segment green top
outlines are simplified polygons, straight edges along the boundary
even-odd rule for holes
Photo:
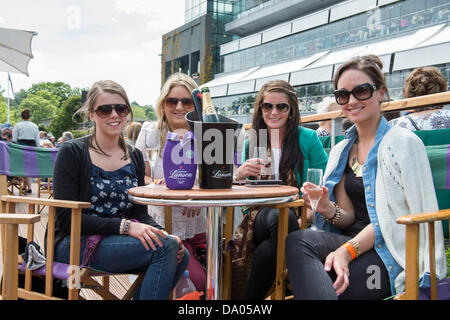
[[[303,127],[299,126],[299,145],[304,157],[303,175],[304,179],[307,175],[307,168],[315,168],[322,169],[324,172],[325,170],[328,159],[327,155],[320,140],[319,139],[315,131],[308,128]],[[249,140],[245,140],[242,156],[242,163],[246,162],[246,149],[248,148]],[[298,188],[302,187],[303,181],[300,181],[300,177],[297,168],[297,163],[295,166],[295,171],[297,178],[298,184]],[[301,195],[301,191],[299,194]]]

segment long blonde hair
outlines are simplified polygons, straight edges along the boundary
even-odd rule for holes
[[[86,101],[78,111],[74,113],[73,118],[78,114],[80,114],[86,122],[89,112],[94,112],[95,101],[100,94],[106,92],[113,94],[117,94],[121,96],[129,109],[129,121],[132,122],[133,120],[133,112],[129,100],[125,91],[123,87],[117,83],[111,80],[102,80],[94,83],[88,92]],[[106,156],[110,156],[103,151],[99,145],[97,141],[96,134],[96,127],[94,122],[93,132],[90,135],[89,143],[89,147],[98,152]],[[129,152],[125,138],[122,131],[119,137],[119,146],[124,153],[123,160],[127,160],[129,157]]]
[[[160,133],[160,142],[161,149],[164,147],[167,134],[170,130],[167,118],[164,111],[164,102],[171,89],[175,87],[180,86],[185,87],[190,94],[194,89],[198,88],[196,82],[189,76],[183,73],[174,73],[167,79],[162,88],[160,95],[157,100],[156,105],[157,127]]]

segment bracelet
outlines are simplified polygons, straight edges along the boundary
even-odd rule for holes
[[[350,242],[346,242],[341,246],[346,248],[350,254],[352,259],[352,262],[356,257],[356,251],[352,244]]]
[[[335,209],[335,210],[334,214],[332,218],[323,218],[327,221],[333,224],[335,224],[339,221],[342,216],[342,210],[338,204],[334,202],[331,202]]]
[[[121,219],[119,230],[119,234],[122,235],[124,234],[124,227],[126,220],[127,219]]]
[[[352,260],[356,259],[360,254],[360,252],[359,245],[357,241],[353,239],[351,239],[343,244],[342,246],[346,248],[349,252],[352,258]]]
[[[131,221],[130,220],[126,220],[124,226],[123,230],[123,234],[127,234]]]
[[[356,257],[359,257],[361,253],[360,252],[359,244],[356,240],[352,239],[348,241],[354,248],[355,249]]]

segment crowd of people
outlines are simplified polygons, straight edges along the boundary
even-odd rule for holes
[[[450,128],[450,112],[439,107],[408,114],[388,122],[381,112],[381,103],[390,99],[383,71],[383,64],[377,56],[369,55],[351,59],[338,68],[333,79],[334,97],[324,100],[320,107],[320,113],[340,109],[350,123],[342,141],[332,148],[328,157],[318,137],[330,135],[331,127],[328,122],[321,123],[317,132],[301,125],[297,94],[287,81],[273,80],[263,85],[259,91],[253,107],[252,129],[267,131],[266,139],[251,137],[244,141],[241,164],[236,170],[236,180],[259,178],[264,171],[264,179],[279,179],[286,185],[297,187],[308,209],[308,221],[315,220],[319,230],[299,228],[300,222],[292,210],[289,214],[288,236],[286,240],[286,260],[291,287],[295,299],[383,299],[403,291],[405,278],[405,230],[395,223],[397,216],[438,210],[431,171],[423,142],[411,131]],[[82,213],[82,260],[94,268],[111,272],[123,272],[138,268],[144,270],[145,278],[134,299],[167,299],[171,291],[187,268],[197,291],[204,291],[206,283],[205,262],[200,250],[206,246],[206,213],[203,208],[173,207],[172,234],[167,234],[162,207],[137,205],[128,199],[127,189],[157,181],[163,183],[162,152],[168,132],[176,132],[181,139],[189,128],[185,119],[187,113],[195,109],[190,92],[198,86],[188,75],[177,73],[169,78],[163,86],[156,104],[157,122],[133,123],[133,113],[126,92],[118,83],[111,81],[97,81],[89,90],[86,101],[78,113],[86,115],[94,125],[91,134],[74,140],[70,132],[63,134],[54,169],[53,182],[55,199],[87,201],[92,205]],[[244,299],[264,299],[275,278],[277,250],[278,210],[267,207],[243,208],[243,217],[235,234],[233,259],[243,261],[250,266],[243,295]],[[409,97],[437,92],[446,91],[446,82],[435,68],[419,68],[405,82],[404,96]],[[2,136],[20,144],[42,146],[48,142],[55,148],[54,137],[38,130],[25,110],[12,132],[2,132]],[[70,217],[66,209],[58,208],[56,215],[55,260],[69,263]],[[323,169],[324,181],[316,214],[312,217],[309,184],[306,175],[308,168]],[[440,280],[447,275],[442,228],[436,223],[436,271]],[[419,267],[422,283],[426,285],[431,265],[423,253],[429,243],[425,237],[420,243]],[[374,290],[366,285],[369,266],[376,266],[380,271],[379,286]],[[252,152],[256,146],[265,148],[271,164],[269,171]],[[150,166],[147,149],[156,147],[160,150],[155,165]]]

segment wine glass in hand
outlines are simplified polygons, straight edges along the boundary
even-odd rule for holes
[[[255,147],[254,150],[254,158],[260,159],[259,160],[258,164],[260,164],[262,168],[261,169],[260,173],[257,177],[258,180],[262,179],[261,178],[261,174],[264,170],[265,167],[269,165],[270,161],[268,157],[267,150],[265,147]]]
[[[316,226],[316,221],[315,216],[318,203],[322,197],[323,187],[323,173],[322,169],[313,169],[311,168],[307,170],[307,181],[308,183],[304,186],[307,191],[310,202],[311,202],[312,212],[311,230],[319,230]]]

